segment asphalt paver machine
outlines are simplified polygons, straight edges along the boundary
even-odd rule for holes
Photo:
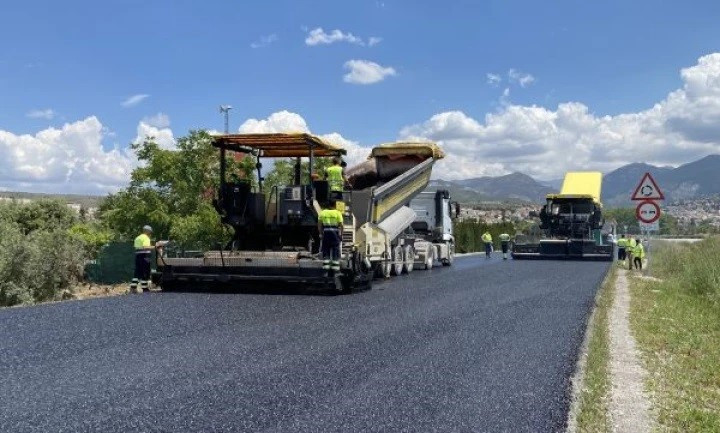
[[[417,214],[409,207],[410,200],[427,186],[434,162],[444,155],[434,143],[392,143],[374,147],[368,160],[356,168],[347,170],[350,184],[342,194],[345,207],[341,251],[341,271],[327,271],[322,268],[321,237],[318,228],[318,213],[331,199],[328,182],[313,176],[317,158],[345,155],[345,149],[311,134],[231,134],[215,136],[212,144],[220,150],[220,184],[215,203],[222,222],[233,229],[232,239],[225,248],[204,252],[200,258],[172,258],[163,253],[158,255],[155,279],[165,290],[188,284],[198,288],[227,285],[282,282],[321,286],[339,292],[349,292],[355,287],[370,285],[374,276],[388,276],[411,271],[415,256],[410,228]],[[264,189],[261,171],[262,161],[269,158],[293,158],[295,169],[292,184]],[[257,184],[254,188],[250,181],[229,181],[227,171],[228,152],[240,152],[257,158]],[[301,161],[306,162],[309,170],[303,170]]]
[[[600,198],[602,182],[602,172],[568,172],[565,177],[560,194],[548,194],[544,205],[539,213],[540,228],[545,236],[538,242],[520,242],[516,239],[512,252],[513,259],[568,259],[613,261],[614,244],[604,242],[603,230],[605,225]]]

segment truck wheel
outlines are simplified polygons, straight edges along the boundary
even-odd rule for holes
[[[384,260],[374,265],[374,275],[379,278],[386,278],[384,279],[390,278],[391,274],[392,263],[388,260]]]
[[[404,259],[403,272],[408,274],[412,272],[414,268],[415,256],[415,251],[413,246],[407,245],[404,249],[403,254],[404,252]]]
[[[431,247],[428,251],[427,255],[425,259],[424,268],[425,270],[429,270],[433,268],[435,259],[435,253],[434,255],[435,248]]]
[[[449,249],[448,252],[448,258],[444,259],[442,262],[443,266],[450,266],[453,264],[454,260],[454,251],[453,249]]]
[[[398,275],[402,274],[404,261],[403,255],[403,247],[398,245],[398,246],[394,247],[392,251],[392,262],[391,271],[392,275]]]

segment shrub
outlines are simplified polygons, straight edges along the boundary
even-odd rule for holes
[[[0,305],[4,306],[45,301],[59,298],[65,289],[72,288],[75,283],[82,278],[82,271],[86,255],[85,245],[78,239],[68,235],[66,229],[44,230],[35,230],[28,235],[23,235],[21,226],[12,222],[0,221]]]

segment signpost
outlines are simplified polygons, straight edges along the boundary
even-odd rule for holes
[[[650,173],[645,173],[640,182],[637,186],[630,200],[639,201],[636,210],[636,218],[639,224],[641,233],[647,237],[651,232],[659,232],[659,221],[661,214],[661,210],[657,200],[664,200],[664,195],[656,182]]]

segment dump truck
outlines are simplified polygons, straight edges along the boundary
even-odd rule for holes
[[[415,212],[417,216],[411,225],[412,232],[414,236],[415,266],[427,270],[432,268],[437,261],[444,266],[451,266],[454,260],[455,252],[455,241],[453,233],[453,220],[459,215],[459,203],[451,201],[449,190],[438,189],[424,191],[419,194],[411,201],[410,206]]]
[[[435,143],[392,143],[376,146],[366,161],[346,171],[349,183],[343,192],[344,214],[340,264],[340,271],[324,270],[320,254],[321,238],[317,223],[320,210],[331,200],[332,193],[326,180],[319,180],[315,173],[316,159],[345,155],[345,149],[311,134],[228,134],[214,137],[212,143],[220,152],[220,183],[214,203],[223,224],[232,228],[232,240],[223,248],[205,252],[199,257],[170,257],[164,252],[158,255],[155,279],[166,291],[188,284],[198,288],[274,281],[326,287],[338,292],[346,293],[359,286],[370,286],[374,276],[388,277],[412,271],[415,257],[414,238],[408,229],[417,216],[409,206],[411,200],[427,186],[434,162],[445,155]],[[265,192],[261,170],[263,159],[291,158],[295,163],[292,184],[273,187]],[[257,186],[246,180],[228,180],[227,165],[228,152],[241,153],[256,159]]]
[[[516,238],[511,254],[514,259],[571,259],[611,261],[613,257],[614,244],[604,242],[602,232],[604,225],[601,200],[602,172],[570,172],[565,175],[560,194],[547,194],[545,204],[539,213],[540,225],[544,237],[536,243],[522,242]]]

